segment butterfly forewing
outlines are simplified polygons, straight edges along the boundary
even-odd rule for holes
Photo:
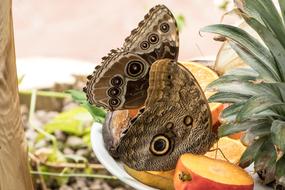
[[[157,5],[149,11],[144,20],[140,22],[138,27],[132,31],[130,36],[126,38],[123,47],[129,51],[137,53],[145,58],[151,62],[153,62],[158,59],[164,58],[168,58],[172,59],[177,60],[179,47],[179,34],[177,24],[175,18],[171,12],[166,6],[162,5]]]
[[[147,96],[149,69],[152,63],[159,59],[166,58],[177,60],[179,45],[179,41],[177,25],[174,17],[167,7],[163,5],[157,5],[145,16],[144,20],[140,22],[138,27],[132,31],[130,36],[126,38],[125,42],[122,48],[116,50],[112,50],[107,56],[102,58],[102,64],[95,69],[93,74],[88,77],[88,81],[84,90],[90,103],[98,106],[102,106],[109,110],[129,109],[138,108],[144,105]]]

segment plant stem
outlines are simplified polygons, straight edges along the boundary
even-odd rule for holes
[[[48,139],[52,141],[54,147],[57,147],[57,142],[55,136],[52,135],[48,133],[41,128],[33,125],[32,123],[32,119],[34,115],[36,107],[37,90],[35,88],[33,91],[32,89],[31,98],[30,107],[28,121],[29,126],[31,127],[39,133],[43,135],[48,138]]]
[[[103,165],[99,164],[83,163],[72,163],[64,162],[66,163],[58,162],[60,163],[52,162],[48,162],[42,161],[36,156],[30,152],[29,153],[29,158],[31,159],[31,163],[32,162],[43,165],[48,167],[57,168],[61,168],[59,169],[66,168],[79,169],[90,168],[94,169],[99,170],[105,169]]]
[[[66,93],[51,91],[38,91],[35,93],[39,96],[51,97],[58,98],[66,98],[70,97],[70,95]],[[32,95],[34,90],[20,90],[19,93],[25,95]]]
[[[113,176],[104,175],[94,174],[90,174],[74,173],[67,174],[61,173],[63,174],[59,173],[48,172],[36,171],[30,171],[31,174],[36,175],[44,175],[48,176],[65,177],[87,177],[91,178],[106,179],[112,179],[117,180],[117,177]]]

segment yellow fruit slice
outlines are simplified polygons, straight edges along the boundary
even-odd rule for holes
[[[217,147],[221,150],[221,151],[218,150],[217,152],[215,151],[216,150],[207,152],[205,155],[211,158],[214,158],[222,160],[226,160],[223,156],[221,152],[222,151],[225,157],[232,163],[237,165],[242,155],[246,148],[239,140],[232,139],[228,137],[221,137],[218,142],[218,146],[217,146],[217,142],[211,149],[212,150],[217,148]],[[217,153],[217,157],[215,157],[216,155]]]
[[[152,187],[157,188],[163,190],[173,190],[174,188],[173,182],[173,178],[175,170],[165,171],[138,171],[128,167],[129,166],[124,165],[124,168],[129,175],[141,182]]]
[[[190,62],[182,61],[181,64],[191,71],[191,72],[197,80],[199,83],[202,89],[205,90],[206,86],[213,81],[219,78],[216,72],[209,68],[201,64],[194,62]]]

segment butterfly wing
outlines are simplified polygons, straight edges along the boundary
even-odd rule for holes
[[[143,59],[139,56],[133,53],[122,51],[118,51],[111,54],[106,58],[104,63],[89,78],[90,78],[84,90],[90,103],[93,104],[104,107],[112,111],[119,109],[130,109],[142,106],[144,103],[147,96],[148,80],[149,64]]]
[[[149,13],[146,15],[144,20],[140,22],[138,26],[125,41],[123,48],[111,51],[107,56],[102,58],[103,60],[100,67],[99,65],[92,75],[88,76],[88,81],[86,86],[83,90],[87,94],[87,98],[91,104],[104,107],[109,110],[130,109],[142,107],[147,97],[148,79],[148,74],[150,65],[158,59],[165,58],[177,59],[178,53],[178,43],[179,45],[178,31],[175,19],[170,11],[163,5],[158,5],[151,9]],[[118,81],[118,85],[114,84]]]
[[[162,5],[157,5],[151,9],[147,15],[145,15],[144,20],[140,22],[137,28],[132,31],[130,36],[125,39],[125,43],[123,44],[123,48],[127,50],[138,54],[151,63],[158,59],[164,58],[168,58],[172,59],[177,60],[179,48],[179,34],[177,24],[175,18],[171,12],[166,6]]]
[[[169,170],[175,168],[176,163],[180,155],[187,152],[198,154],[203,154],[210,149],[216,138],[216,134],[212,131],[211,122],[211,113],[206,99],[198,83],[191,73],[182,65],[168,59],[155,61],[150,70],[148,95],[144,112],[137,117],[129,127],[127,132],[122,138],[117,150],[121,160],[130,167],[140,170]]]

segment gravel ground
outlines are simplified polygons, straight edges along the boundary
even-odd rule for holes
[[[124,184],[118,180],[106,180],[91,178],[75,177],[71,177],[67,179],[63,178],[64,183],[63,181],[60,185],[57,180],[55,180],[59,178],[47,177],[42,177],[44,180],[44,186],[41,177],[33,175],[35,183],[35,189],[40,190],[45,190],[49,189],[58,190],[121,190],[132,190],[132,188]],[[56,138],[59,144],[58,149],[66,155],[75,155],[83,157],[87,159],[89,164],[97,164],[99,163],[95,156],[90,147],[85,147],[82,138],[75,135],[69,135],[57,129],[53,134]],[[29,146],[34,148],[30,148],[30,152],[40,157],[43,153],[47,152],[51,146],[51,142],[44,138],[41,140],[37,141],[38,134],[33,127],[29,127],[28,122],[29,108],[25,105],[21,105],[21,109],[23,117],[24,126]],[[31,121],[32,125],[41,129],[46,123],[50,122],[53,118],[59,114],[59,112],[53,111],[37,110],[34,114],[30,121]],[[68,101],[64,101],[62,110],[69,110],[79,105],[69,100]],[[103,169],[103,170],[92,171],[91,173],[96,174],[111,175],[107,171]],[[72,172],[80,173],[85,171],[77,170]],[[34,171],[35,169],[35,164],[31,164]],[[49,172],[54,170],[50,168]]]

